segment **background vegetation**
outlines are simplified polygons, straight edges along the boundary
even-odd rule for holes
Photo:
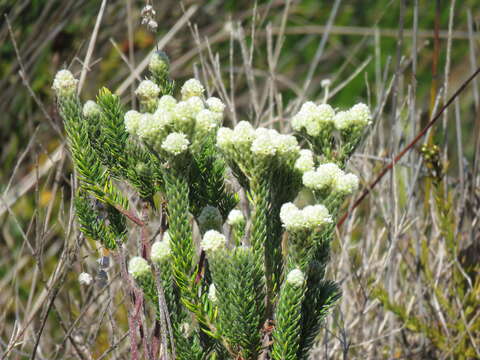
[[[236,100],[229,103],[228,121],[233,123],[243,119],[288,129],[287,119],[305,99],[322,99],[321,79],[333,79],[328,101],[335,107],[346,108],[361,100],[370,104],[375,113],[376,123],[366,145],[356,153],[348,168],[362,177],[362,184],[366,188],[385,164],[407,144],[458,87],[480,64],[480,7],[475,0],[439,1],[371,0],[211,1],[151,1],[157,13],[158,32],[153,33],[141,24],[140,11],[147,1],[23,0],[0,0],[0,247],[0,356],[7,359],[128,358],[124,299],[115,296],[119,278],[115,266],[109,269],[110,288],[79,286],[77,277],[81,271],[98,272],[96,245],[80,237],[73,221],[71,194],[74,183],[69,155],[64,149],[63,127],[54,105],[51,83],[55,72],[66,66],[79,76],[85,68],[84,99],[92,98],[101,84],[121,94],[124,102],[134,101],[132,93],[142,75],[142,61],[157,44],[171,56],[173,78],[181,81],[195,74],[217,95]],[[471,359],[480,357],[479,199],[480,127],[479,77],[451,105],[427,136],[402,159],[339,229],[329,276],[342,283],[343,297],[318,344],[316,358],[368,358]]]

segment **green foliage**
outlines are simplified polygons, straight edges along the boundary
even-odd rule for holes
[[[136,91],[142,112],[131,110],[126,114],[118,97],[103,87],[97,98],[97,104],[89,102],[81,112],[80,101],[73,95],[72,86],[76,81],[69,72],[60,72],[54,82],[81,188],[76,201],[78,222],[85,235],[101,242],[104,247],[114,250],[127,234],[127,217],[140,227],[141,257],[133,257],[129,263],[129,272],[153,306],[157,321],[163,324],[162,332],[171,330],[167,352],[175,352],[178,359],[256,359],[266,354],[277,360],[306,359],[322,327],[323,320],[340,296],[337,284],[324,278],[338,210],[346,196],[356,189],[356,177],[343,171],[348,154],[342,152],[342,145],[356,143],[368,124],[370,113],[366,105],[360,105],[360,112],[352,110],[343,128],[359,127],[337,144],[335,140],[334,110],[327,105],[305,104],[310,112],[300,114],[302,123],[296,135],[305,139],[312,150],[303,149],[311,159],[298,165],[301,149],[295,136],[279,134],[276,130],[261,128],[256,130],[246,121],[240,122],[233,130],[220,127],[225,105],[217,98],[204,99],[204,87],[195,79],[188,80],[181,88],[182,102],[172,98],[173,84],[169,77],[167,60],[156,53],[150,63],[151,80],[143,80]],[[161,211],[165,204],[168,233],[148,251],[148,210]],[[246,193],[251,213],[249,217],[234,209],[240,196],[226,187],[230,169]],[[303,186],[318,186],[324,186],[312,204],[300,210],[292,203]],[[129,183],[141,199],[142,215],[139,219],[117,184],[121,181]],[[315,164],[328,163],[326,173],[317,175],[312,184],[305,180],[308,171],[315,173]],[[200,258],[197,250],[194,227],[197,220],[202,237]],[[322,131],[307,135],[318,119],[322,119]],[[227,217],[230,228],[230,240],[220,232]],[[166,201],[158,206],[153,200],[158,193]],[[171,328],[167,327],[165,319],[170,319]],[[321,115],[326,108],[328,117]],[[161,285],[157,288],[156,275]]]

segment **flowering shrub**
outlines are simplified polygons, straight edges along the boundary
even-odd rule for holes
[[[77,81],[68,70],[59,71],[53,83],[79,181],[75,203],[81,231],[110,251],[121,251],[127,239],[129,220],[141,228],[141,250],[129,260],[128,272],[151,303],[162,331],[172,336],[165,336],[160,350],[164,357],[183,359],[256,359],[264,352],[274,359],[306,359],[327,314],[340,295],[338,285],[324,277],[339,207],[358,187],[358,177],[344,172],[346,162],[360,142],[371,117],[368,107],[360,103],[346,111],[337,112],[327,104],[305,103],[291,121],[295,134],[281,134],[274,129],[254,128],[248,121],[241,121],[234,128],[222,127],[225,105],[219,98],[206,98],[204,86],[196,79],[187,80],[180,89],[177,101],[174,82],[168,76],[168,59],[158,52],[151,58],[149,78],[142,81],[135,92],[140,104],[140,111],[124,109],[118,97],[105,88],[100,90],[96,102],[89,100],[82,106],[76,90]],[[148,208],[154,216],[160,216],[165,203],[168,216],[161,241],[148,242]],[[126,181],[142,199],[142,214],[139,218],[117,185],[119,181]],[[238,206],[239,194],[225,185],[230,173],[247,194],[251,213],[243,213]],[[294,203],[301,189],[312,191],[314,203],[300,208]],[[201,238],[199,249],[194,240],[194,221],[198,226]]]

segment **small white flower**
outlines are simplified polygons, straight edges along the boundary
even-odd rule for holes
[[[314,163],[313,152],[307,149],[301,149],[299,153],[300,155],[296,161],[295,164],[295,168],[301,172],[304,173],[313,170],[314,166]]]
[[[210,284],[208,294],[208,298],[212,303],[216,303],[218,300],[216,293],[216,289],[214,283]]]
[[[273,138],[274,144],[275,142],[277,152],[282,155],[286,155],[298,153],[300,148],[299,148],[297,139],[294,136],[290,135],[278,134]]]
[[[171,112],[162,108],[158,108],[153,114],[153,118],[155,122],[157,122],[160,127],[163,128],[173,123],[173,116]]]
[[[177,103],[177,101],[173,96],[169,95],[163,95],[158,101],[158,107],[159,111],[160,109],[168,111],[173,111],[174,108]]]
[[[294,130],[299,131],[304,127],[308,135],[313,136],[318,136],[324,124],[333,123],[334,119],[335,113],[333,109],[330,105],[326,104],[317,105],[312,102],[307,102],[303,104],[298,114],[292,118],[292,126]]]
[[[246,121],[240,121],[235,127],[233,131],[233,140],[236,145],[249,144],[254,140],[255,136],[255,131],[250,123]]]
[[[335,116],[334,120],[335,128],[338,130],[344,130],[350,127],[353,122],[352,113],[348,111],[339,111]]]
[[[192,78],[192,79],[187,80],[184,84],[181,89],[182,99],[185,100],[189,99],[191,97],[196,96],[200,97],[202,96],[204,92],[204,88],[202,84],[196,79]]]
[[[323,225],[332,222],[332,219],[327,208],[324,205],[319,204],[315,205],[306,206],[302,211],[302,215],[303,214],[306,226],[310,229],[312,229]]]
[[[185,123],[195,118],[196,115],[204,108],[203,101],[198,97],[194,96],[185,101],[181,101],[176,104],[173,109],[174,118],[181,123]]]
[[[206,100],[207,107],[208,105],[209,110],[220,113],[223,113],[226,106],[225,105],[219,98],[215,97],[211,97]]]
[[[290,284],[295,287],[299,287],[303,285],[305,280],[305,278],[303,272],[299,269],[298,268],[291,270],[288,274],[286,280],[287,283]]]
[[[301,210],[300,210],[292,203],[286,203],[282,205],[280,212],[280,218],[283,225],[286,229],[292,231],[299,230],[305,228],[305,220]]]
[[[371,123],[372,116],[369,108],[366,104],[362,103],[357,103],[359,104],[354,105],[349,111],[353,120],[356,123],[362,126],[365,126]]]
[[[202,99],[200,97],[196,96],[193,96],[189,98],[186,101],[190,108],[193,115],[194,116],[204,109],[204,103]]]
[[[244,223],[245,219],[241,211],[236,209],[233,209],[229,214],[227,219],[227,223],[232,226],[239,225],[243,223]]]
[[[165,151],[174,155],[177,155],[187,150],[190,143],[185,134],[173,132],[169,134],[163,142],[161,146]]]
[[[328,79],[323,79],[321,82],[321,86],[322,88],[329,87],[330,87],[331,83],[332,83],[331,79],[326,78]]]
[[[90,285],[93,280],[92,276],[89,273],[83,272],[79,275],[78,280],[81,285]]]
[[[169,62],[167,56],[162,53],[156,52],[151,56],[149,64],[149,69],[151,72],[160,73],[167,73],[169,68]]]
[[[66,70],[60,70],[56,75],[54,79],[52,87],[58,97],[61,97],[73,95],[75,93],[78,81],[73,75],[70,71],[65,69]]]
[[[219,113],[217,113],[207,109],[202,109],[196,116],[196,128],[197,128],[204,132],[208,132],[213,129],[214,129],[218,126],[220,118],[219,117]]]
[[[127,111],[124,117],[124,122],[127,133],[128,132],[133,135],[137,133],[140,123],[141,120],[143,115],[140,113],[134,110],[130,110],[128,111]]]
[[[141,116],[138,122],[136,132],[137,136],[143,140],[148,141],[154,141],[161,132],[163,125],[158,121],[159,119],[152,114],[148,113],[143,113],[145,114],[140,114]],[[134,119],[130,126],[135,127]]]
[[[84,104],[83,109],[83,116],[87,118],[94,117],[95,117],[101,114],[101,109],[99,105],[94,101],[93,100],[89,100]]]
[[[203,208],[198,218],[197,219],[199,226],[202,231],[213,229],[220,229],[223,223],[223,218],[218,208],[208,205]]]
[[[226,243],[226,239],[224,235],[215,230],[210,230],[205,233],[201,242],[201,247],[204,251],[209,252],[214,252],[220,249],[225,247]]]
[[[357,190],[359,186],[359,180],[357,176],[353,174],[349,173],[351,174],[345,174],[337,178],[334,184],[334,189],[339,193],[347,195],[351,194]]]
[[[308,188],[316,190],[324,190],[332,186],[338,177],[344,174],[342,170],[335,164],[331,163],[327,163],[321,165],[315,170],[308,171],[304,173],[302,179],[304,187],[305,186]]]
[[[226,150],[232,146],[234,141],[234,133],[232,129],[224,127],[223,127],[218,130],[217,135],[217,145],[220,149],[225,150]]]
[[[138,98],[142,101],[149,101],[156,98],[159,95],[160,91],[159,87],[153,82],[149,80],[145,80],[141,81],[135,92]]]
[[[274,134],[266,129],[263,131],[256,131],[257,136],[253,142],[251,146],[251,150],[254,154],[263,157],[274,156],[277,150],[276,136],[271,136]],[[261,129],[256,129],[259,130]]]
[[[169,259],[171,255],[171,250],[169,238],[168,233],[165,233],[163,241],[158,241],[153,244],[151,250],[151,261],[159,265]]]
[[[141,278],[149,274],[151,271],[150,265],[148,263],[144,258],[140,257],[133,257],[129,262],[128,271],[132,276],[136,280]]]

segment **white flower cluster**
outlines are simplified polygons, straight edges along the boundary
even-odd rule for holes
[[[227,223],[231,226],[234,226],[239,225],[245,222],[245,219],[241,211],[236,209],[233,209],[229,214],[227,219]]]
[[[157,98],[160,92],[160,89],[155,83],[150,80],[145,80],[141,81],[135,92],[138,98],[142,101],[149,101],[153,100]]]
[[[204,235],[200,245],[203,250],[207,252],[214,252],[225,247],[226,243],[226,239],[224,235],[215,230],[208,230]]]
[[[185,151],[191,144],[203,141],[207,135],[214,132],[222,122],[224,105],[220,99],[212,97],[204,101],[203,96],[203,87],[196,79],[189,79],[182,88],[183,100],[178,102],[172,95],[165,95],[158,99],[159,89],[157,85],[149,80],[142,81],[136,92],[139,98],[149,105],[149,112],[140,113],[132,109],[125,114],[124,121],[126,131],[151,146],[157,151],[165,151],[173,155],[177,155]]]
[[[305,278],[303,272],[299,269],[298,268],[291,270],[288,274],[286,280],[287,283],[295,287],[299,287],[303,285],[305,281]]]
[[[276,130],[272,129],[262,128],[253,129],[252,125],[246,121],[240,121],[234,129],[222,128],[217,132],[217,146],[221,149],[228,152],[233,149],[243,151],[249,149],[255,155],[262,157],[269,157],[277,154],[282,155],[287,155],[298,154],[300,149],[297,141],[295,137],[290,135],[279,134]]]
[[[323,191],[331,188],[334,192],[344,195],[347,195],[353,193],[358,189],[359,183],[358,177],[353,174],[347,174],[335,164],[331,163],[320,164],[316,169],[310,170],[304,173],[302,178],[304,186],[313,190]]]
[[[332,222],[332,219],[327,208],[323,205],[320,204],[316,205],[310,205],[300,210],[292,203],[286,203],[281,206],[280,217],[283,225],[287,230],[292,231],[306,230],[313,229]]]
[[[345,130],[355,126],[362,128],[366,126],[371,124],[372,116],[370,110],[367,105],[360,103],[355,105],[350,109],[346,111],[341,111],[336,114],[334,120],[336,130]]]
[[[148,275],[151,271],[150,265],[148,263],[144,258],[140,257],[136,256],[138,257],[133,257],[129,262],[128,271],[132,276],[135,280],[141,279],[143,277]]]
[[[344,130],[355,126],[362,128],[371,123],[372,116],[370,110],[367,105],[360,103],[355,105],[350,109],[346,111],[342,111],[335,113],[334,109],[329,104],[323,104],[317,105],[310,101],[303,104],[299,112],[292,117],[292,128],[296,131],[301,131],[304,129],[309,136],[318,136],[327,123],[329,125],[333,124],[337,130]]]
[[[87,118],[95,117],[101,114],[101,109],[99,105],[94,101],[93,100],[89,100],[84,104],[82,112],[84,117]]]
[[[204,88],[202,84],[196,79],[192,78],[192,79],[187,80],[184,84],[181,89],[182,99],[185,100],[189,99],[191,97],[199,97],[203,96],[204,90]]]
[[[159,265],[163,263],[170,258],[171,254],[170,239],[168,232],[165,232],[162,241],[158,241],[153,244],[151,250],[151,261]]]
[[[149,70],[154,73],[162,74],[166,74],[168,72],[169,66],[169,61],[167,57],[164,53],[154,52],[150,59],[149,66]]]
[[[56,75],[54,79],[52,87],[58,97],[64,97],[73,95],[75,92],[77,87],[78,81],[73,75],[70,71],[65,69],[66,70],[60,70]]]
[[[299,156],[295,163],[295,168],[301,172],[304,173],[308,171],[313,170],[314,166],[314,161],[313,152],[307,149],[303,149],[299,151]]]
[[[313,136],[318,136],[323,128],[327,125],[332,125],[334,121],[335,112],[331,106],[327,104],[316,105],[315,103],[311,102],[307,102],[303,104],[299,112],[292,119],[292,126],[295,131],[300,131],[304,128],[308,135]]]
[[[187,150],[190,143],[185,134],[173,132],[169,134],[163,142],[161,146],[165,151],[174,155],[177,155]]]

